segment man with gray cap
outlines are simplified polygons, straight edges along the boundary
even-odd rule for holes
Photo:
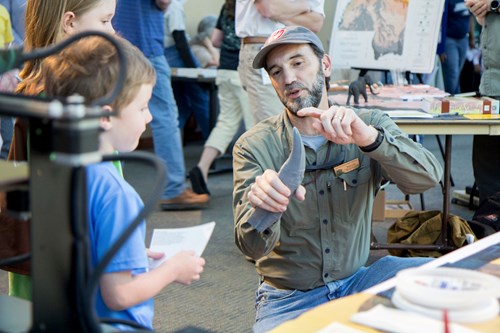
[[[329,105],[327,93],[331,62],[317,36],[306,28],[292,26],[274,31],[253,61],[254,68],[265,68],[280,99],[285,107],[282,113],[259,123],[239,138],[233,149],[234,186],[233,205],[235,220],[235,241],[241,251],[256,260],[256,268],[262,279],[256,297],[256,315],[255,332],[265,332],[311,308],[331,300],[361,291],[394,276],[398,270],[423,264],[429,258],[411,258],[385,257],[368,267],[364,267],[369,255],[372,208],[375,195],[383,177],[394,183],[406,194],[420,193],[438,184],[442,174],[442,168],[434,156],[419,144],[408,138],[389,117],[379,110],[360,110]],[[280,178],[277,172],[290,154],[294,127],[300,132],[305,151],[305,173],[301,184],[293,193]],[[264,211],[276,217],[266,229],[255,227],[250,218],[256,210]]]

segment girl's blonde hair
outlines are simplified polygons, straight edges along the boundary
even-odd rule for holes
[[[26,39],[25,37],[24,47],[26,51],[49,46],[62,40],[64,35],[63,26],[64,13],[71,11],[77,16],[82,15],[96,6],[102,1],[110,1],[108,0],[28,0],[26,5],[25,30]],[[22,81],[17,88],[17,92],[30,95],[37,95],[44,89],[40,85],[40,67],[41,59],[35,59],[25,62],[20,75]]]
[[[84,38],[72,44],[59,53],[47,58],[42,62],[41,69],[45,94],[50,97],[66,97],[74,94],[78,94],[84,97],[87,105],[97,99],[110,93],[116,84],[119,71],[124,70],[120,65],[116,48],[108,41],[101,37],[93,36]],[[123,88],[111,105],[113,109],[118,111],[132,102],[137,95],[141,85],[146,84],[154,85],[156,78],[154,69],[142,52],[125,39],[119,37],[115,37],[124,53],[126,61],[126,75]]]

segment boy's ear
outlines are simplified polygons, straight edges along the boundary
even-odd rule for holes
[[[64,13],[62,21],[62,25],[63,31],[67,34],[72,34],[74,29],[74,25],[75,17],[76,17],[74,13],[70,11]]]
[[[100,128],[105,131],[107,131],[112,128],[111,116],[105,116],[105,117],[101,117],[99,121],[100,123]],[[109,112],[110,114],[112,110],[111,106],[107,105],[106,105],[102,107],[102,109],[104,113]]]

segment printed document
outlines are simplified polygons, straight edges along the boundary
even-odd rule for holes
[[[166,260],[178,253],[182,251],[195,251],[197,256],[201,256],[210,238],[215,226],[215,222],[210,222],[208,223],[191,227],[182,228],[160,229],[154,229],[151,241],[150,248],[151,251],[162,252],[166,255],[160,259],[156,260],[150,260],[150,269],[153,269],[157,267]]]

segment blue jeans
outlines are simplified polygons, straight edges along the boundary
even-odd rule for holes
[[[185,168],[180,131],[178,124],[178,111],[173,94],[170,82],[171,76],[170,68],[165,57],[161,56],[148,58],[156,70],[157,78],[149,105],[150,111],[153,117],[151,125],[155,154],[166,163],[167,171],[167,184],[162,199],[171,199],[181,194],[186,189],[185,180]]]
[[[0,135],[2,139],[2,143],[0,153],[0,159],[6,160],[8,156],[9,151],[12,140],[13,132],[14,125],[13,118],[8,116],[3,115],[1,116],[0,117]]]
[[[419,266],[433,259],[431,258],[404,258],[388,256],[379,260],[368,267],[362,267],[352,275],[341,280],[333,281],[324,286],[307,291],[293,290],[284,290],[275,288],[266,283],[262,283],[259,287],[256,293],[256,322],[253,327],[253,331],[257,333],[267,332],[287,321],[297,317],[306,311],[312,308],[332,300],[360,292],[386,280],[395,276],[398,271],[407,268]]]
[[[209,97],[208,90],[203,88],[201,85],[195,82],[172,82],[172,87],[174,92],[175,100],[177,104],[179,112],[179,127],[183,129],[190,116],[193,114],[197,123],[201,130],[204,139],[207,139],[210,133],[209,122]],[[181,58],[175,46],[173,46],[165,49],[165,55],[170,67],[187,67]]]
[[[447,37],[445,41],[445,52],[447,56],[446,60],[442,64],[443,76],[445,88],[445,91],[451,94],[455,94],[460,93],[460,74],[465,62],[466,58],[466,54],[468,47],[468,38],[467,36],[461,39],[458,39]]]

